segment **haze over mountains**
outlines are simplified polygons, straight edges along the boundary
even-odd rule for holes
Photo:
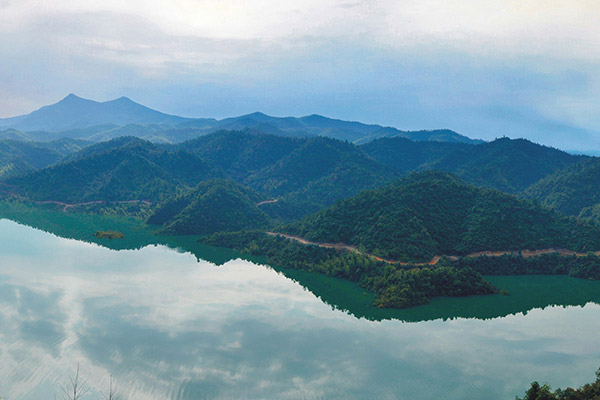
[[[332,119],[318,115],[312,115],[299,118],[291,117],[273,117],[258,112],[246,115],[218,120],[210,118],[194,119],[165,114],[136,103],[125,97],[105,102],[98,102],[81,98],[73,94],[69,95],[57,103],[43,107],[29,114],[0,120],[0,138],[17,138],[44,141],[65,137],[101,141],[121,136],[134,136],[157,142],[179,142],[219,130],[236,130],[249,129],[281,136],[301,137],[318,136],[325,136],[356,143],[364,143],[379,137],[403,137],[413,140],[470,143],[481,143],[481,140],[475,140],[446,129],[427,131],[404,131],[391,127]]]
[[[207,242],[265,256],[272,262],[353,280],[374,293],[378,307],[404,307],[425,302],[431,297],[494,293],[495,289],[481,277],[480,271],[526,271],[569,274],[586,278],[594,277],[599,257],[578,255],[566,261],[558,255],[535,262],[509,254],[523,250],[551,251],[555,247],[582,252],[600,250],[600,196],[598,192],[598,158],[571,154],[522,139],[501,138],[487,143],[470,139],[448,130],[405,132],[393,128],[336,120],[316,115],[299,118],[278,118],[259,113],[221,120],[184,118],[160,113],[125,98],[99,103],[70,95],[58,103],[23,116],[1,121],[7,129],[0,131],[0,198],[11,203],[52,209],[62,213],[84,213],[118,215],[139,218],[155,226],[156,231],[169,235],[202,235]],[[479,252],[497,251],[511,258],[500,270],[483,260],[464,264],[457,257]],[[266,232],[284,232],[315,243],[311,246],[273,237]],[[415,272],[389,261],[434,263]],[[332,249],[322,243],[346,243],[343,249]]]
[[[147,124],[174,123],[183,122],[185,118],[165,114],[151,109],[134,102],[126,97],[122,97],[111,101],[101,102],[84,99],[73,94],[70,94],[55,104],[46,106],[25,115],[0,120],[0,126],[23,131],[48,131],[52,132],[87,128],[100,125],[108,125],[112,124],[122,126],[130,124]]]
[[[124,98],[106,102],[86,100],[71,94],[59,102],[22,116],[0,120],[5,130],[0,132],[0,188],[3,192],[38,201],[68,202],[149,200],[153,203],[168,202],[185,192],[188,206],[201,195],[198,185],[207,180],[228,179],[215,194],[226,193],[240,204],[252,204],[248,190],[255,191],[262,200],[278,200],[266,203],[259,209],[274,221],[293,221],[362,191],[380,187],[412,172],[430,170],[445,171],[475,186],[495,189],[536,200],[565,214],[600,219],[600,199],[595,190],[597,160],[586,156],[577,156],[525,140],[503,138],[488,142],[474,140],[448,130],[403,132],[394,128],[332,119],[317,115],[280,118],[257,113],[222,120],[185,118],[161,113]],[[214,196],[202,199],[202,205],[214,200]],[[189,214],[183,213],[179,221],[189,220]],[[178,232],[187,229],[178,224]]]

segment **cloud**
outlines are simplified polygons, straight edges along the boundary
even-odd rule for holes
[[[306,0],[292,4],[273,0],[175,1],[60,0],[50,3],[38,1],[19,2],[5,1],[0,5],[0,49],[5,58],[0,66],[0,116],[13,116],[55,101],[72,91],[101,101],[126,95],[164,111],[192,116],[222,117],[259,110],[280,115],[298,115],[314,112],[413,129],[446,127],[489,139],[497,131],[526,131],[513,123],[510,114],[479,115],[480,109],[510,107],[578,129],[593,133],[600,120],[593,106],[599,102],[600,26],[596,23],[600,8],[594,1],[445,0],[372,1]],[[542,124],[534,128],[528,124],[531,138],[544,141]]]

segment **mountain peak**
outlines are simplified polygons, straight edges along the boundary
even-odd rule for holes
[[[124,103],[134,103],[134,101],[127,97],[123,96],[122,96],[114,100],[113,101],[113,102]]]
[[[260,121],[270,120],[274,118],[273,117],[258,111],[242,116],[244,118],[251,118]]]
[[[124,96],[111,101],[99,102],[80,97],[70,92],[66,97],[56,103],[42,107],[29,114],[5,120],[0,126],[13,128],[23,131],[47,131],[56,132],[74,129],[80,129],[103,125],[111,125],[124,126],[132,124],[174,124],[185,120],[185,118],[162,113],[136,103]]]
[[[72,93],[69,93],[68,95],[58,102],[60,103],[65,102],[79,101],[86,100]]]

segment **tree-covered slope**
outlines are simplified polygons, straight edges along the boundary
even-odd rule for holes
[[[246,179],[245,183],[257,190],[276,196],[280,196],[300,191],[304,193],[306,199],[325,204],[358,192],[364,189],[377,186],[394,177],[394,171],[376,162],[355,146],[349,143],[327,138],[319,137],[306,140],[302,145],[270,167],[265,168]]]
[[[0,179],[5,179],[10,177],[24,174],[34,170],[43,168],[56,163],[68,154],[79,150],[85,146],[87,142],[68,139],[59,140],[51,142],[40,143],[28,141],[6,139],[0,141]]]
[[[220,131],[178,144],[174,148],[189,152],[220,168],[233,178],[240,181],[264,168],[271,166],[303,144],[304,140],[257,133],[249,130],[243,131]]]
[[[555,173],[547,177],[528,188],[524,193],[525,197],[537,200],[542,204],[568,215],[577,215],[581,214],[586,217],[593,217],[597,215],[596,210],[600,201],[600,158],[593,158],[576,164]]]
[[[423,169],[432,163],[437,162],[452,153],[462,149],[469,149],[471,145],[460,143],[428,142],[426,141],[413,141],[403,137],[388,137],[378,139],[360,146],[361,149],[375,160],[383,164],[402,172],[408,172]]]
[[[243,131],[221,131],[176,145],[171,148],[190,152],[224,171],[227,176],[241,184],[248,186],[273,199],[278,198],[277,203],[264,204],[262,208],[274,218],[284,220],[295,219],[313,212],[342,198],[354,195],[362,190],[379,186],[392,180],[395,176],[395,171],[374,161],[358,148],[352,144],[328,138],[287,138],[247,130]]]
[[[159,205],[148,219],[149,223],[163,225],[163,230],[168,233],[181,234],[207,234],[224,231],[237,231],[247,229],[263,228],[269,224],[269,218],[257,205],[263,198],[258,194],[230,180],[217,179],[202,182],[196,187],[177,196],[168,199]]]
[[[174,194],[179,187],[194,186],[201,181],[221,175],[218,171],[193,155],[185,152],[170,152],[156,145],[139,139],[123,138],[110,142],[102,143],[83,150],[81,157],[77,156],[70,161],[52,166],[26,175],[6,180],[6,184],[17,194],[32,200],[68,202],[103,201],[120,201],[136,199],[155,201]]]
[[[340,201],[328,208],[284,228],[285,232],[319,242],[340,242],[356,246],[361,250],[385,258],[406,261],[429,261],[434,255],[460,255],[481,251],[535,249],[559,247],[585,251],[600,248],[600,228],[595,225],[559,216],[552,211],[497,191],[476,188],[442,172],[425,172],[412,175],[383,188],[364,192],[352,198]]]
[[[548,175],[583,160],[581,156],[574,156],[556,149],[536,144],[526,140],[502,138],[489,143],[470,145],[455,143],[413,142],[397,137],[376,140],[360,147],[375,160],[403,172],[430,169],[450,172],[470,183],[482,187],[493,188],[514,194],[518,193]]]
[[[430,168],[450,172],[477,186],[494,188],[510,193],[516,194],[548,175],[582,160],[582,156],[575,156],[559,150],[533,143],[527,140],[502,138],[489,143],[463,148],[450,154],[437,162],[431,164]]]

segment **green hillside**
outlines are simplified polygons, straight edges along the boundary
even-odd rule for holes
[[[240,182],[249,176],[261,170],[274,164],[289,154],[304,143],[305,139],[288,138],[258,133],[247,130],[243,131],[220,131],[178,144],[173,148],[189,152],[220,168],[227,174]]]
[[[401,137],[393,137],[389,138],[381,138],[360,146],[363,151],[377,161],[401,172],[408,172],[426,168],[430,164],[438,161],[450,154],[461,149],[470,148],[472,145],[460,143],[453,143],[414,141]]]
[[[180,234],[209,234],[215,232],[262,228],[268,225],[269,219],[265,213],[259,209],[257,205],[263,198],[255,192],[232,181],[218,179],[203,182],[191,190],[187,191],[180,195],[169,199],[158,205],[148,220],[149,223],[163,225],[163,231],[167,233]]]
[[[512,140],[507,138],[501,138],[489,143],[463,148],[430,165],[430,168],[450,172],[468,182],[477,186],[493,188],[510,193],[517,194],[532,184],[552,173],[581,161],[585,157],[572,155],[556,149],[539,145],[523,139]]]
[[[27,141],[8,139],[0,140],[0,179],[5,179],[10,177],[24,174],[57,163],[68,154],[75,152],[83,148],[88,142],[69,139],[64,139],[51,142],[44,142],[42,143]]]
[[[121,138],[113,141],[103,143],[87,148],[73,160],[37,171],[24,176],[7,179],[5,183],[17,194],[31,200],[70,202],[102,201],[147,200],[154,202],[174,194],[179,188],[195,186],[201,181],[219,176],[220,173],[195,156],[185,152],[170,152],[149,142],[130,138]]]
[[[525,197],[537,200],[542,204],[568,215],[577,215],[581,214],[586,217],[591,217],[598,216],[597,210],[600,202],[600,158],[593,158],[579,163],[551,175],[531,186],[524,193]]]
[[[321,206],[329,205],[339,199],[354,195],[362,190],[373,188],[391,181],[396,175],[393,170],[378,163],[352,144],[332,139],[319,137],[306,140],[302,145],[274,164],[245,179],[244,183],[257,190],[275,197],[289,195],[293,201],[301,200]]]
[[[529,186],[552,173],[581,161],[584,157],[571,155],[562,151],[533,143],[527,140],[502,138],[489,143],[472,145],[453,143],[413,142],[400,137],[379,139],[360,147],[375,160],[403,172],[431,169],[450,172],[469,183],[482,187],[493,188],[515,194],[520,192]]]
[[[301,236],[312,241],[333,243],[340,242],[356,246],[361,250],[385,258],[404,261],[428,261],[435,255],[460,255],[478,251],[536,249],[559,247],[585,251],[600,248],[600,228],[594,225],[562,217],[549,210],[494,190],[479,189],[441,172],[426,172],[412,175],[380,189],[364,192],[355,197],[340,201],[328,208],[284,228],[284,232]]]

